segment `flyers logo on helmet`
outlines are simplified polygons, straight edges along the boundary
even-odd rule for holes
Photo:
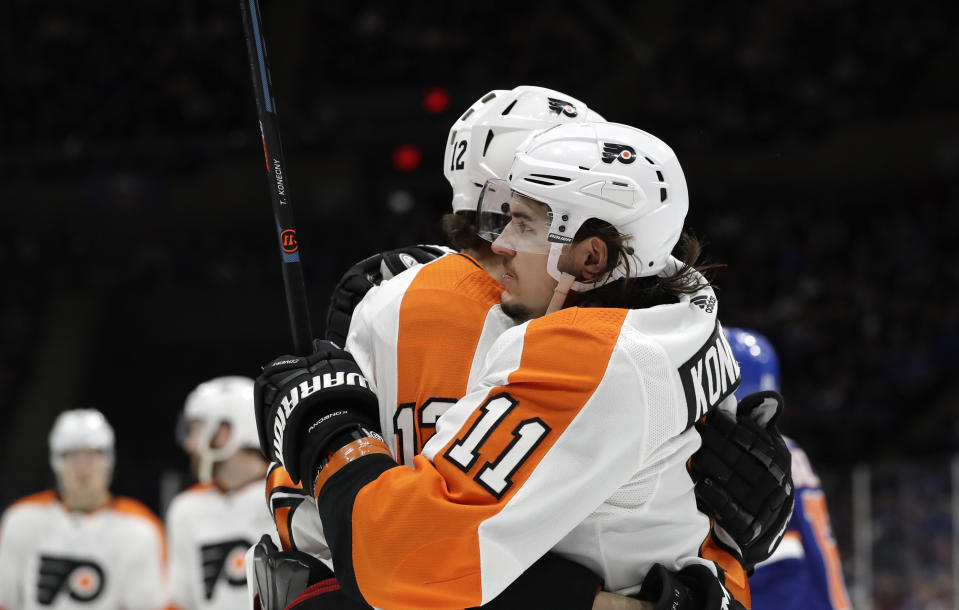
[[[613,163],[616,159],[625,164],[629,164],[635,161],[636,155],[635,149],[629,145],[613,143],[603,143],[602,161],[606,163]]]
[[[93,601],[101,594],[105,586],[105,572],[96,562],[86,559],[76,559],[46,555],[42,555],[40,559],[37,599],[41,605],[52,605],[61,591],[65,589],[70,598],[75,601],[84,603]]]
[[[576,117],[578,114],[576,107],[569,102],[555,98],[548,98],[548,106],[550,111],[555,113],[564,115],[571,118]]]
[[[233,539],[226,541],[204,545],[200,548],[206,600],[212,599],[216,584],[222,578],[231,586],[246,586],[245,557],[246,552],[252,544],[244,539]]]

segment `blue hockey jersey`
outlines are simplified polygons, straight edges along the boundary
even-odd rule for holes
[[[785,439],[792,455],[792,475],[796,491],[794,512],[782,542],[770,558],[758,565],[750,583],[752,595],[752,610],[845,610],[851,608],[843,577],[837,545],[832,533],[825,497],[818,477],[813,470],[804,451],[790,439]]]

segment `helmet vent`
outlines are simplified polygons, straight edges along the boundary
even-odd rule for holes
[[[664,180],[663,176],[661,171],[657,170],[656,173],[657,177],[660,182],[663,182]]]
[[[515,99],[504,109],[504,110],[501,114],[501,116],[505,116],[509,114],[517,102],[519,100]]]
[[[656,165],[656,164],[653,160],[648,157],[644,157],[647,161],[648,163],[652,165]]]
[[[483,156],[485,157],[487,153],[489,147],[494,136],[494,132],[490,129],[487,134],[483,150]]]
[[[660,190],[660,197],[661,203],[665,201],[667,197],[667,189],[661,187]]]
[[[530,174],[531,177],[524,178],[526,181],[538,184],[553,186],[562,183],[570,182],[571,178],[567,177],[542,174]]]
[[[481,102],[485,104],[486,103],[496,98],[496,94],[495,92],[491,92],[485,96],[481,99]]]
[[[565,182],[569,182],[572,178],[561,176],[541,174],[534,174],[529,175],[541,178],[556,181]]]
[[[470,108],[464,113],[460,119],[460,121],[464,121],[474,112],[474,108]]]

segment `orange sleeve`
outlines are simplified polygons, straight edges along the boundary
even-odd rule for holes
[[[479,606],[483,602],[482,573],[478,531],[480,525],[503,510],[586,403],[604,375],[626,313],[624,309],[576,320],[576,309],[532,322],[526,330],[520,366],[509,375],[509,384],[491,389],[454,437],[431,461],[417,454],[411,467],[392,467],[366,456],[353,464],[368,463],[370,481],[358,481],[350,492],[341,493],[349,483],[348,467],[341,470],[326,486],[339,500],[320,494],[319,503],[341,584],[353,573],[358,590],[369,605],[400,610]],[[499,487],[485,484],[481,473],[488,471],[521,440],[517,434],[529,423],[539,436]],[[495,405],[499,418],[474,449],[476,457],[468,464],[448,458],[452,449],[482,427],[481,418],[490,417]],[[338,562],[335,527],[350,529],[350,555]],[[571,358],[570,345],[576,345],[576,358]]]

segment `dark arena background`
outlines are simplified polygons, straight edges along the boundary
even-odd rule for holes
[[[787,406],[782,429],[804,446],[823,479],[854,607],[894,609],[959,608],[956,523],[959,518],[959,404],[956,387],[959,359],[959,5],[947,2],[856,2],[848,0],[707,3],[651,2],[428,3],[263,1],[263,17],[315,334],[322,333],[329,292],[348,265],[379,250],[417,242],[443,243],[438,219],[449,207],[450,187],[441,174],[445,140],[455,118],[485,91],[532,83],[568,92],[612,120],[638,126],[660,136],[677,151],[691,191],[687,227],[707,242],[711,260],[727,264],[717,277],[723,323],[759,329],[778,347]],[[256,375],[259,365],[292,347],[238,2],[219,0],[61,2],[5,0],[0,35],[3,93],[0,138],[0,481],[0,507],[52,484],[46,434],[63,408],[99,407],[118,431],[114,491],[141,499],[159,514],[186,479],[186,460],[174,440],[175,425],[187,393],[200,382],[224,374]]]

